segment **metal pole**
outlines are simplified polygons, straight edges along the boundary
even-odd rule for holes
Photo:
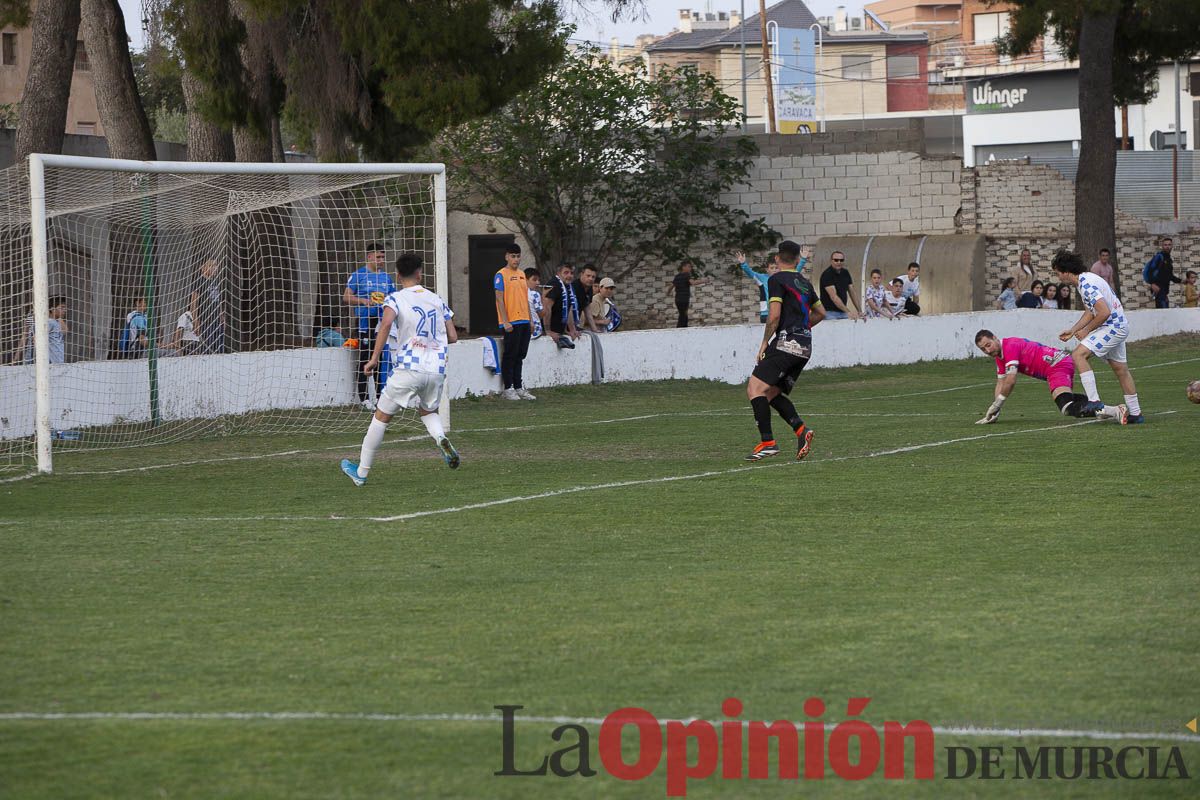
[[[740,67],[741,83],[742,127],[743,134],[748,130],[748,109],[746,63],[746,52],[745,29],[746,20],[745,13],[745,0],[741,0],[740,7],[740,23],[739,28],[741,69]]]
[[[825,118],[824,91],[822,78],[823,68],[823,27],[818,23],[813,23],[809,29],[814,29],[816,36],[816,58],[814,62],[814,87],[816,91],[820,117],[819,132],[823,133],[826,131]]]
[[[141,227],[143,258],[143,291],[147,307],[146,331],[148,340],[147,344],[150,414],[152,427],[157,427],[160,423],[157,339],[157,308],[155,302],[153,218],[154,214],[153,198],[150,175],[146,175],[142,188],[146,193],[141,202]]]
[[[859,79],[860,85],[860,129],[865,131],[865,80],[861,78]]]
[[[774,99],[770,67],[770,52],[767,28],[766,5],[766,0],[759,0],[760,10],[760,22],[762,49],[762,66],[766,89],[767,121],[766,133],[776,133]]]
[[[33,276],[33,294],[35,389],[35,439],[38,473],[52,472],[50,387],[48,334],[49,293],[46,200],[43,157],[37,153],[29,156],[29,174],[31,209],[31,237]],[[25,358],[22,352],[18,357]]]
[[[445,171],[434,173],[434,247],[436,292],[449,304],[450,291],[448,255],[447,204],[447,177]],[[444,400],[437,409],[445,430],[450,430],[450,403]]]
[[[1179,220],[1179,172],[1178,168],[1179,154],[1182,142],[1180,95],[1180,66],[1178,60],[1174,63],[1175,103],[1175,145],[1173,149],[1173,184],[1174,206],[1174,219]]]

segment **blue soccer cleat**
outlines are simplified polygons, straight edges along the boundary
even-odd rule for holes
[[[357,472],[358,468],[358,464],[347,459],[343,459],[340,464],[342,472],[350,478],[356,486],[360,487],[366,484],[366,479],[359,476]]]
[[[1129,414],[1127,420],[1124,424],[1144,424],[1145,422],[1144,416],[1141,414]]]
[[[447,465],[452,469],[457,469],[460,464],[460,456],[456,450],[447,438],[443,437],[437,443]]]

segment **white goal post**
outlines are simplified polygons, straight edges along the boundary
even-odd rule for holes
[[[154,162],[33,154],[27,164],[28,198],[11,196],[27,165],[14,165],[5,176],[10,193],[0,253],[10,274],[18,275],[25,246],[31,275],[11,279],[0,305],[0,421],[0,469],[20,470],[18,440],[31,442],[37,472],[51,472],[54,449],[134,447],[236,431],[317,433],[365,430],[368,417],[361,397],[375,398],[377,383],[358,378],[359,356],[351,347],[336,347],[337,335],[359,340],[358,328],[378,319],[344,302],[347,280],[379,251],[385,253],[385,271],[395,280],[394,262],[399,254],[413,251],[424,258],[424,282],[449,302],[445,167],[441,164],[230,163]],[[19,230],[22,203],[28,204],[28,233]],[[32,389],[33,403],[23,407],[14,397]]]

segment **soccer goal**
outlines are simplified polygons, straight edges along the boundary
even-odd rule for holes
[[[137,447],[232,433],[364,431],[379,382],[359,379],[360,363],[353,342],[369,348],[376,318],[345,301],[348,280],[360,268],[371,271],[361,283],[377,291],[376,264],[394,280],[396,256],[411,251],[424,258],[424,283],[448,300],[445,170],[442,164],[276,164],[145,162],[37,154],[3,172],[6,211],[0,229],[0,477],[52,471],[54,454],[68,450]],[[373,327],[368,337],[359,336],[360,324]]]

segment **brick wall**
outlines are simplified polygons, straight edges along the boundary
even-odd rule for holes
[[[800,242],[814,242],[822,236],[854,236],[953,233],[961,199],[961,162],[956,158],[922,156],[923,133],[920,124],[901,129],[836,132],[803,136],[755,135],[760,150],[746,183],[735,187],[721,200],[760,217],[785,237]],[[758,285],[739,272],[733,273],[727,260],[709,260],[712,284],[695,288],[689,316],[692,324],[726,324],[758,320]],[[674,326],[677,312],[664,287],[677,270],[673,265],[643,265],[620,279],[617,304],[624,318],[637,327]],[[628,266],[619,260],[608,265],[607,273],[620,274]]]
[[[998,162],[963,171],[961,179],[962,213],[957,230],[964,233],[977,232],[988,237],[987,253],[989,301],[997,297],[1001,280],[1011,273],[1022,249],[1029,248],[1040,280],[1054,280],[1048,265],[1057,249],[1074,247],[1075,221],[1074,184],[1050,167],[1019,162]],[[1153,302],[1141,279],[1142,265],[1156,252],[1158,235],[1171,235],[1175,238],[1176,268],[1180,274],[1197,263],[1193,255],[1200,244],[1200,221],[1154,221],[1137,218],[1118,210],[1116,220],[1117,239],[1114,256],[1120,271],[1120,294],[1123,304],[1132,309],[1153,307]],[[1173,287],[1172,304],[1181,300],[1178,287]]]
[[[1074,185],[1051,167],[1006,161],[964,170],[959,159],[925,155],[920,124],[901,129],[837,132],[807,136],[755,136],[760,151],[746,183],[735,187],[721,199],[765,220],[785,237],[814,243],[819,237],[964,233],[986,235],[988,304],[998,296],[1000,279],[1009,274],[1022,248],[1029,248],[1041,280],[1051,278],[1049,264],[1056,249],[1074,246]],[[1116,259],[1121,270],[1121,299],[1130,308],[1153,307],[1140,276],[1142,264],[1154,253],[1158,235],[1174,235],[1177,271],[1200,265],[1200,220],[1178,222],[1143,220],[1117,211]],[[758,286],[724,261],[709,258],[710,285],[694,288],[690,316],[692,325],[728,324],[757,320]],[[645,264],[620,278],[616,302],[631,327],[667,327],[675,325],[676,310],[665,289],[677,266]],[[618,259],[608,264],[607,274],[623,273],[629,264]]]

